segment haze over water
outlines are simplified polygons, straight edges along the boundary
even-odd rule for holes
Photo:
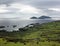
[[[6,31],[17,30],[19,28],[24,27],[30,24],[35,23],[41,23],[39,24],[43,23],[50,22],[54,20],[50,20],[38,19],[33,19],[27,20],[23,20],[17,19],[19,20],[15,19],[0,19],[0,26],[5,26],[5,28],[0,28],[0,30],[3,29],[8,30]],[[14,27],[13,29],[13,25],[16,25],[15,29]],[[9,27],[8,28],[8,26],[9,26]]]

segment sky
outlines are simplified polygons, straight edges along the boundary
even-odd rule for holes
[[[60,0],[0,0],[0,18],[17,18],[24,19],[28,19],[33,16],[34,16],[38,17],[43,15],[52,17],[53,18],[58,17],[56,18],[60,18]]]

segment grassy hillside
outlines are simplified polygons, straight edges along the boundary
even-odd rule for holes
[[[34,26],[31,27],[27,26],[23,28],[19,28],[18,31],[8,32],[5,30],[1,30],[0,33],[0,46],[60,46],[60,21],[54,21],[56,22],[52,22],[41,24],[36,23],[38,24],[31,24]]]

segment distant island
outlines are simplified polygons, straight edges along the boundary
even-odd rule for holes
[[[32,16],[34,17],[29,18],[32,19],[37,19],[39,18]]]
[[[32,17],[29,19],[51,19],[51,17],[47,16],[43,16],[39,17]]]

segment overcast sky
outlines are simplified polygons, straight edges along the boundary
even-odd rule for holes
[[[47,16],[56,17],[60,17],[60,0],[0,0],[0,18],[16,18],[27,19],[32,16],[37,16],[38,17],[43,15]]]

